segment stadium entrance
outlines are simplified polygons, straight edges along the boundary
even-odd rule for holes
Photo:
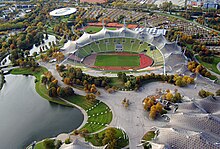
[[[116,44],[115,47],[116,52],[122,52],[123,51],[123,47],[122,44]]]

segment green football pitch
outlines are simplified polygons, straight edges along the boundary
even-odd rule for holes
[[[123,67],[128,66],[128,67],[139,66],[140,64],[140,59],[138,55],[137,56],[133,55],[132,56],[122,55],[97,55],[95,63],[95,66],[119,66]]]

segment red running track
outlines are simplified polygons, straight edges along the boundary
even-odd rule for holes
[[[110,55],[128,55],[126,56],[133,55],[139,55],[140,59],[140,65],[137,67],[129,67],[113,66],[94,66],[95,61],[96,57],[96,54],[93,54],[85,58],[84,62],[83,62],[87,67],[96,68],[94,69],[110,70],[127,70],[131,69],[136,70],[145,68],[152,65],[153,64],[153,60],[149,57],[143,54],[136,54],[124,52],[120,53],[115,52],[111,53],[107,53]],[[102,53],[105,54],[106,56],[106,53]],[[102,54],[101,52],[100,54]]]
[[[139,54],[140,58],[140,69],[150,66],[153,64],[153,60],[149,57],[143,54]]]

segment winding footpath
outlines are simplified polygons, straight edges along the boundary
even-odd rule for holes
[[[192,85],[188,87],[180,88],[173,85],[160,82],[155,82],[149,83],[142,87],[141,87],[139,92],[131,91],[118,91],[112,94],[107,93],[104,89],[99,89],[101,95],[97,99],[105,103],[109,106],[113,113],[113,117],[112,121],[109,126],[114,127],[120,128],[125,131],[129,138],[129,146],[131,149],[140,148],[144,147],[137,147],[140,143],[141,140],[145,133],[153,127],[160,127],[164,126],[168,123],[163,120],[151,121],[153,120],[148,119],[147,112],[144,111],[143,108],[142,100],[149,95],[155,94],[156,88],[168,89],[173,90],[177,88],[179,92],[183,95],[187,96],[192,99],[197,99],[199,98],[197,94],[199,90],[204,89],[212,92],[216,90],[219,86],[210,81],[206,79],[202,79],[198,78],[196,81],[197,85],[196,86]],[[62,79],[59,74],[56,70],[54,64],[46,64],[40,63],[45,67],[50,71],[51,71],[53,75],[58,81],[60,86],[66,86],[62,81]],[[124,98],[128,99],[131,104],[126,109],[121,103]],[[84,91],[74,88],[75,93],[81,95],[85,96],[86,94]],[[86,115],[85,111],[78,107],[83,112],[85,117],[84,121],[86,121],[87,113]],[[69,102],[66,99],[65,102]],[[85,123],[84,122],[81,126]]]

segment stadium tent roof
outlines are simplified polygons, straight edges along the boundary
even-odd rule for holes
[[[50,12],[49,14],[52,16],[62,16],[69,15],[76,12],[78,10],[76,8],[68,7],[64,8],[56,9]]]
[[[147,31],[147,28],[145,28],[141,30],[137,30],[139,34],[139,37],[137,37],[141,40],[143,40],[149,43],[151,43],[153,41],[154,37],[154,36]]]
[[[125,27],[119,29],[120,33],[121,36],[124,37],[133,38],[137,38],[139,33],[135,31]]]
[[[161,49],[167,42],[166,38],[161,34],[159,35],[154,36],[154,38],[152,42],[151,43],[159,49]]]
[[[102,39],[108,36],[106,34],[106,29],[107,28],[103,27],[102,30],[96,33],[92,34],[91,38],[94,40],[97,40]]]
[[[84,46],[92,42],[93,41],[91,37],[91,34],[89,34],[85,32],[84,33],[79,39],[74,42],[80,47]]]
[[[181,47],[176,44],[178,43],[174,42],[166,42],[161,49],[161,51],[164,55],[166,57],[170,55],[170,53],[182,54],[181,49]]]
[[[185,58],[181,51],[181,47],[178,46],[176,42],[168,42],[164,36],[162,34],[158,35],[154,35],[150,34],[147,30],[147,28],[145,28],[141,30],[137,30],[137,31],[129,29],[125,27],[123,27],[117,30],[110,30],[104,27],[103,27],[101,31],[97,32],[98,33],[91,34],[84,32],[84,33],[78,40],[74,41],[72,41],[66,49],[68,49],[68,51],[73,51],[68,53],[73,53],[80,49],[84,46],[89,44],[92,42],[98,41],[103,39],[112,38],[134,38],[149,43],[154,46],[158,49],[160,50],[164,57],[165,62],[169,67],[178,65],[179,64],[185,64]],[[173,63],[173,59],[177,59],[176,60],[175,63]]]
[[[84,34],[77,40],[72,42],[75,44],[77,44],[78,45],[73,47],[82,47],[92,42],[100,40],[107,38],[117,38],[121,37],[130,38],[139,38],[137,39],[142,40],[144,39],[144,41],[149,42],[153,41],[154,35],[149,34],[146,30],[139,31],[135,31],[127,28],[125,27],[123,27],[117,30],[110,30],[104,27],[103,27],[101,31],[97,32],[98,33],[91,34],[84,32]],[[157,39],[159,40],[160,38],[164,41],[166,42],[166,39],[165,39],[162,34],[158,39],[157,36],[155,40]],[[144,38],[142,38],[143,36]]]

